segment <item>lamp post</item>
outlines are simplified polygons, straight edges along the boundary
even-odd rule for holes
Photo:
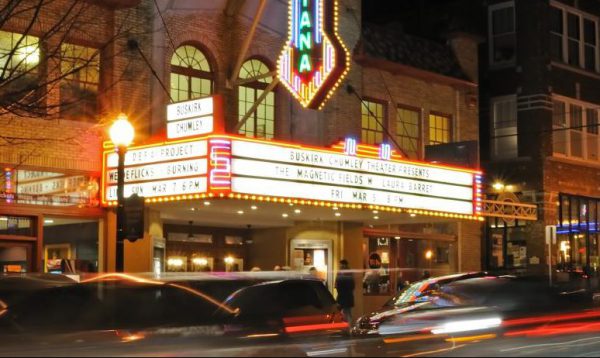
[[[132,143],[135,133],[133,127],[125,114],[121,113],[114,122],[109,131],[110,137],[115,147],[118,157],[117,188],[117,220],[116,255],[116,271],[120,273],[124,271],[124,222],[124,174],[125,154],[129,145]]]

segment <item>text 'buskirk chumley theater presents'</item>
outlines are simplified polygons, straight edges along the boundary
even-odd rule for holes
[[[167,112],[167,139],[130,147],[124,158],[124,197],[136,194],[145,199],[145,239],[125,245],[125,271],[197,272],[202,271],[271,270],[277,265],[304,272],[314,267],[331,288],[337,261],[346,257],[354,269],[366,269],[362,290],[365,296],[388,296],[400,281],[417,280],[426,269],[433,273],[443,273],[471,269],[471,264],[479,265],[479,258],[465,256],[471,245],[479,243],[481,214],[481,173],[474,170],[405,160],[385,144],[378,147],[360,144],[349,138],[326,149],[224,134],[221,98],[216,96],[170,105]],[[107,141],[103,158],[102,203],[109,207],[116,206],[118,155]],[[111,247],[107,247],[110,267]]]

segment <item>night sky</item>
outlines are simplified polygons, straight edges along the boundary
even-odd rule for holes
[[[473,0],[363,0],[363,22],[373,23],[383,25],[392,23],[401,24],[406,33],[434,39],[439,39],[443,37],[443,33],[454,30],[458,30],[481,33],[481,1]]]

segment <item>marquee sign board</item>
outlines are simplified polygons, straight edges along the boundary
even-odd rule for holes
[[[222,101],[220,96],[216,95],[209,97],[195,99],[188,101],[171,104],[167,106],[167,138],[174,139],[205,135],[222,130],[223,124]]]
[[[125,197],[136,194],[152,202],[212,197],[253,198],[273,198],[279,201],[284,200],[310,201],[340,205],[380,206],[394,210],[414,210],[418,212],[476,219],[482,211],[481,173],[473,170],[405,160],[392,153],[382,156],[379,147],[360,145],[350,155],[343,144],[329,148],[305,147],[288,143],[245,138],[240,136],[211,135],[206,137],[160,143],[129,149],[125,159]],[[117,177],[115,152],[106,151],[103,175],[103,204],[115,202]]]
[[[337,33],[338,21],[338,0],[289,0],[289,38],[280,56],[278,64],[278,75],[280,80],[305,108],[320,109],[345,76],[350,66],[350,54]]]
[[[289,147],[283,147],[273,144],[232,140],[232,191],[236,193],[282,197],[290,197],[335,202],[374,205],[422,210],[430,210],[458,214],[471,215],[475,213],[474,173],[415,163],[391,161],[351,156],[339,153]]]
[[[131,148],[125,155],[124,193],[126,198],[134,194],[145,198],[162,197],[174,195],[187,195],[207,192],[207,183],[206,179],[208,144],[206,139],[161,143],[151,145]],[[104,167],[102,181],[102,199],[104,203],[115,201],[117,197],[117,176],[118,156],[113,151],[104,153]]]

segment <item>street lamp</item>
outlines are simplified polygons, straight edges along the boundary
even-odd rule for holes
[[[117,226],[116,249],[116,272],[124,272],[124,230],[123,226],[124,222],[124,174],[125,154],[129,145],[132,143],[135,133],[134,129],[125,114],[121,113],[114,122],[109,131],[110,137],[115,147],[118,157],[117,190]]]

